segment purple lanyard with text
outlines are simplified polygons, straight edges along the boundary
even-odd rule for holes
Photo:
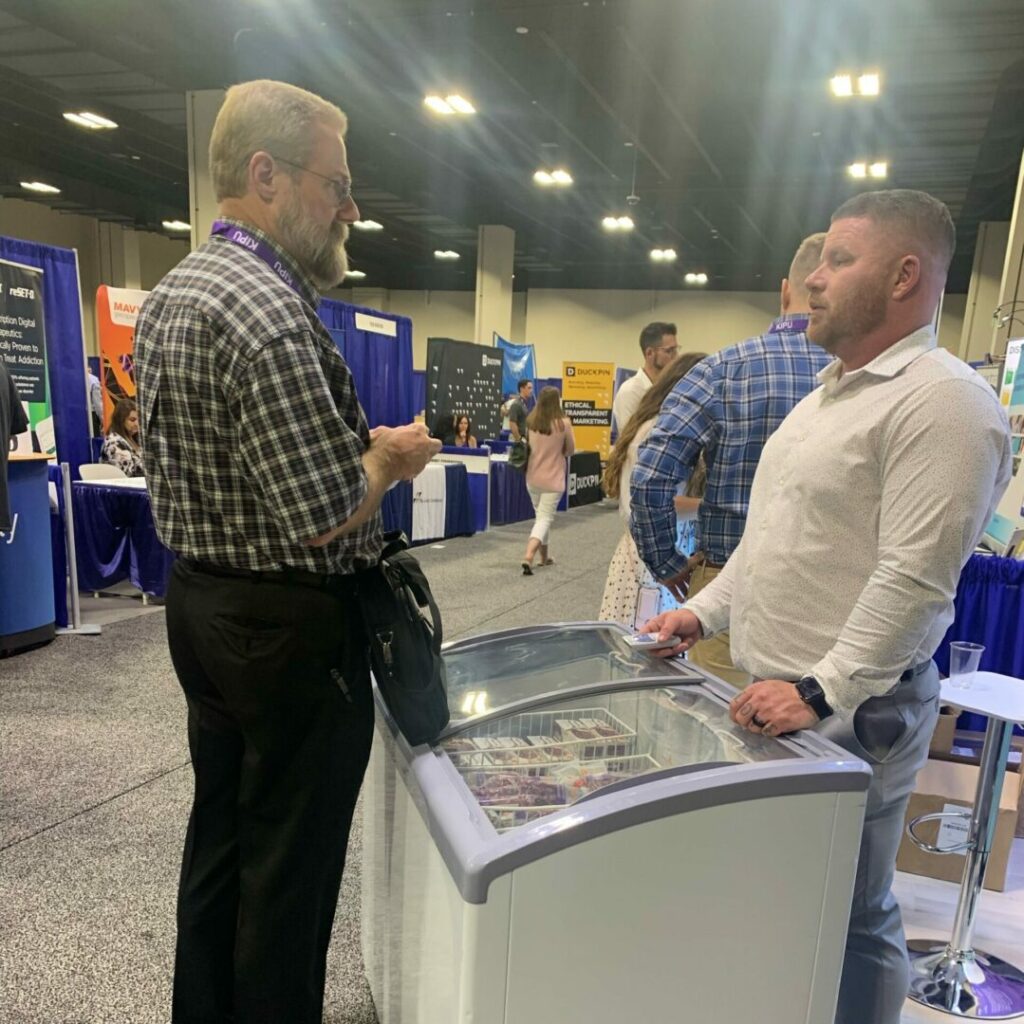
[[[780,317],[775,320],[769,328],[768,333],[794,332],[805,332],[809,323],[809,318],[806,316],[794,316],[790,317]]]
[[[301,295],[293,274],[282,262],[281,258],[272,246],[240,226],[218,220],[212,224],[211,237],[219,236],[253,253],[271,268],[285,284]]]

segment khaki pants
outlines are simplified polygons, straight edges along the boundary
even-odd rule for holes
[[[729,632],[725,631],[709,639],[698,642],[687,654],[687,658],[690,662],[729,683],[740,688],[747,686],[751,681],[751,676],[734,666],[731,657]],[[720,569],[701,564],[691,573],[688,597],[694,597],[719,574]]]

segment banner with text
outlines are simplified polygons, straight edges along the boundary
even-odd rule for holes
[[[0,260],[0,355],[14,383],[19,397],[28,412],[29,430],[15,439],[15,451],[26,453],[31,451],[53,453],[55,449],[55,437],[49,387],[43,311],[43,273],[38,269]]]
[[[480,440],[500,437],[501,422],[503,355],[500,349],[449,339],[429,338],[427,344],[426,377],[426,422],[433,425],[440,414],[465,415],[469,417],[473,434]]]
[[[572,422],[576,441],[576,448],[580,451],[598,451],[603,462],[609,458],[613,392],[615,375],[615,364],[599,362],[563,362],[562,397],[563,409]]]
[[[149,292],[140,290],[116,288],[102,285],[98,288],[96,297],[97,327],[101,367],[100,379],[103,395],[104,413],[103,418],[104,430],[109,424],[111,415],[118,400],[125,398],[135,399],[136,387],[133,357],[134,337],[139,311]]]

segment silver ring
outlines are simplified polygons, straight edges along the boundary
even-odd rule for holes
[[[758,727],[763,728],[768,724],[761,720],[755,713],[751,719],[752,723]]]

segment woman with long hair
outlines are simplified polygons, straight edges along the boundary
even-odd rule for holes
[[[619,513],[626,527],[610,563],[599,616],[599,620],[620,622],[632,628],[637,625],[639,600],[643,588],[658,588],[658,583],[641,560],[629,529],[630,517],[629,481],[637,460],[639,449],[653,428],[662,404],[679,381],[705,357],[705,353],[682,353],[665,368],[654,384],[644,395],[639,406],[620,434],[605,469],[602,481],[606,495],[619,498]],[[687,497],[676,498],[676,511],[681,519],[695,519],[699,506],[699,497],[703,492],[702,474],[696,470],[687,485]]]
[[[144,468],[140,440],[139,417],[135,401],[130,399],[120,399],[115,406],[108,431],[100,453],[100,461],[117,467],[130,477],[144,477]]]
[[[535,512],[535,521],[521,566],[524,575],[533,575],[533,560],[539,555],[541,565],[553,565],[548,546],[550,529],[558,503],[565,489],[566,460],[575,450],[575,441],[571,423],[563,412],[558,389],[547,385],[541,391],[536,405],[526,419],[529,454],[526,470],[526,484]]]
[[[461,414],[456,417],[455,422],[455,432],[452,444],[457,447],[463,447],[474,448],[478,447],[477,439],[472,435],[471,422],[469,416],[465,414]]]

